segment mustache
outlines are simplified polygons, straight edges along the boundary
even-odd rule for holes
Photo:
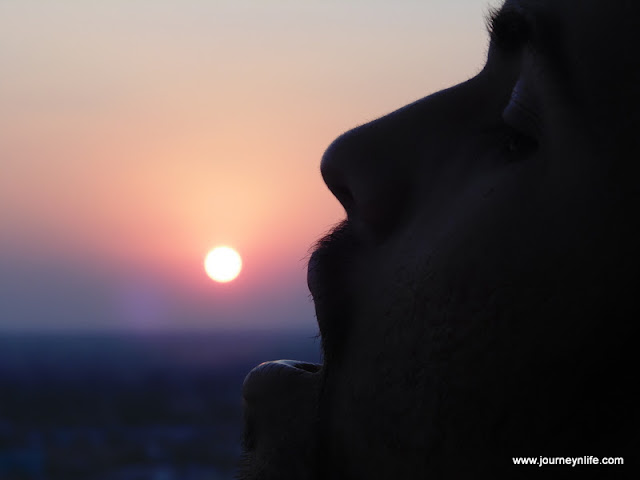
[[[325,367],[333,365],[340,355],[343,349],[343,343],[347,336],[351,315],[352,291],[354,285],[350,284],[348,280],[351,271],[351,267],[361,246],[348,219],[339,223],[328,233],[315,243],[314,250],[308,263],[308,284],[315,304],[316,316],[321,336],[321,345]]]
[[[352,226],[347,219],[345,219],[336,224],[333,228],[316,242],[311,249],[311,254],[307,266],[310,278],[318,274],[321,281],[325,279],[325,276],[338,276],[345,273],[348,265],[352,263],[356,252],[360,249],[361,245],[354,233]],[[327,278],[327,280],[336,280],[336,278]],[[316,301],[316,295],[312,292]]]
[[[351,226],[346,219],[337,224],[325,235],[316,242],[312,248],[312,252],[307,265],[309,287],[315,303],[329,301],[336,293],[336,287],[341,284],[348,269],[347,265],[352,262],[357,245]]]
[[[324,256],[336,249],[343,248],[339,245],[353,242],[351,231],[351,226],[347,219],[345,219],[336,224],[330,231],[318,240],[312,247],[312,256]]]
[[[349,281],[349,277],[362,245],[348,220],[343,220],[334,226],[326,235],[316,242],[308,266],[308,281],[315,305],[317,322],[320,329],[323,364],[318,409],[319,423],[318,466],[318,478],[330,478],[329,465],[324,459],[328,459],[331,445],[331,432],[327,430],[331,416],[331,408],[327,400],[331,395],[329,378],[340,369],[346,350],[346,341],[349,336],[353,314],[353,294],[359,286]]]

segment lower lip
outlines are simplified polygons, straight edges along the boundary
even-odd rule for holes
[[[269,397],[271,393],[279,395],[286,391],[289,387],[298,383],[303,379],[308,379],[312,377],[320,371],[321,365],[311,363],[292,360],[279,360],[263,363],[254,368],[246,377],[243,384],[243,399],[247,402],[261,401]]]

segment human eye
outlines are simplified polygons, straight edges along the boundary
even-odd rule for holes
[[[536,111],[532,98],[528,95],[523,81],[519,80],[513,89],[508,103],[502,113],[502,119],[504,123],[504,131],[503,146],[506,153],[510,155],[525,156],[535,152],[537,150],[540,137],[540,118]]]

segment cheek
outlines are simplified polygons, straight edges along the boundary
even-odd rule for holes
[[[333,448],[340,453],[334,454],[344,462],[357,466],[357,478],[411,478],[412,471],[399,476],[397,471],[384,471],[392,466],[415,464],[415,459],[399,458],[390,462],[390,452],[411,451],[399,447],[403,445],[416,445],[416,436],[425,436],[425,430],[415,430],[416,412],[420,412],[420,424],[425,424],[425,418],[432,414],[424,404],[425,396],[416,389],[417,379],[409,380],[408,374],[417,349],[421,349],[420,342],[416,337],[420,332],[413,323],[411,308],[415,299],[405,280],[405,274],[397,252],[384,251],[357,264],[358,287],[354,300],[357,306],[355,317],[351,318],[352,328],[346,342],[344,361],[333,370],[337,373],[329,379],[330,392],[327,399],[331,422]],[[424,438],[419,443],[424,444]]]
[[[402,395],[403,388],[410,389],[415,384],[410,375],[421,375],[417,366],[437,370],[439,364],[458,360],[487,371],[497,356],[485,354],[501,342],[505,355],[514,354],[510,346],[518,343],[534,345],[530,338],[545,335],[544,322],[534,321],[547,300],[558,292],[557,274],[575,246],[565,233],[566,213],[564,206],[539,197],[543,190],[534,182],[516,185],[516,177],[502,182],[491,195],[478,201],[451,203],[436,215],[429,205],[403,232],[368,254],[357,267],[358,294],[355,299],[357,313],[353,321],[353,332],[347,343],[350,376],[343,388],[357,390],[364,397],[382,399]]]
[[[523,367],[543,352],[551,358],[564,355],[564,347],[576,330],[584,329],[581,320],[589,310],[587,302],[592,295],[581,298],[597,281],[589,267],[598,251],[598,233],[603,230],[592,217],[599,204],[586,189],[563,190],[561,182],[549,182],[549,166],[540,162],[499,183],[490,196],[448,211],[442,216],[449,221],[435,224],[428,218],[417,220],[413,229],[405,235],[406,251],[423,252],[405,265],[405,277],[414,279],[404,281],[412,295],[404,295],[405,315],[413,318],[414,337],[421,345],[415,351],[420,360],[429,363],[445,363],[456,370],[448,372],[455,381],[472,383],[489,378],[505,364],[515,362]]]
[[[357,445],[375,445],[374,437],[384,446],[402,430],[407,436],[403,441],[424,444],[434,441],[421,429],[410,428],[417,423],[435,423],[443,384],[463,390],[491,383],[498,389],[506,365],[523,368],[542,351],[551,359],[557,355],[580,316],[573,313],[571,322],[560,316],[564,299],[579,297],[576,280],[584,274],[584,265],[590,253],[589,241],[582,241],[595,228],[588,215],[598,206],[591,193],[595,173],[582,177],[575,174],[575,157],[562,164],[567,154],[566,142],[549,145],[560,153],[553,155],[542,149],[537,158],[496,170],[462,175],[457,171],[450,176],[464,181],[443,183],[452,187],[423,191],[415,197],[410,220],[382,244],[360,253],[349,278],[354,290],[355,313],[345,347],[347,354],[333,383],[333,417],[349,449],[358,449]],[[582,152],[582,159],[589,163],[589,157]],[[371,457],[362,446],[362,455]]]

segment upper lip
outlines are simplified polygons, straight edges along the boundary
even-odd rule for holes
[[[310,292],[315,299],[319,290],[318,266],[319,262],[319,254],[317,249],[312,254],[308,262],[307,273],[307,285]]]
[[[311,256],[308,263],[307,278],[308,287],[316,302],[325,294],[324,290],[331,289],[334,293],[338,283],[343,284],[344,275],[349,268],[347,260],[352,258],[357,249],[358,241],[354,235],[352,223],[345,220],[339,224],[329,233],[317,243],[317,247]]]

